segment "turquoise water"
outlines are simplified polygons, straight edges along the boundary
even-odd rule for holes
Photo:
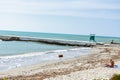
[[[83,47],[78,48],[70,46],[64,46],[49,44],[39,43],[35,42],[31,42],[13,41],[0,41],[0,71],[3,71],[18,67],[25,66],[27,66],[35,64],[40,64],[38,63],[54,60],[59,60],[71,58],[90,53],[91,49],[92,48],[81,48]],[[26,32],[10,31],[0,31],[0,35],[6,35],[23,36],[34,37],[41,38],[45,38],[58,39],[69,40],[87,41],[89,41],[89,35],[77,35],[65,34],[61,34],[43,33]],[[96,36],[96,41],[99,42],[106,42],[108,43],[112,41],[110,40],[113,40],[120,43],[120,38],[116,37],[110,37]],[[59,53],[60,54],[62,54],[65,56],[62,59],[58,58]],[[37,53],[34,53],[35,52]]]
[[[4,31],[0,30],[0,35],[9,35],[22,36],[36,37],[41,38],[46,38],[59,39],[73,40],[87,41],[89,41],[89,35],[79,35],[65,34],[60,34],[46,33],[30,32],[25,32],[11,31]],[[97,42],[111,42],[113,39],[115,42],[119,42],[120,44],[120,37],[113,37],[101,36],[97,36],[95,37]]]
[[[53,45],[40,43],[30,42],[26,42],[12,41],[1,41],[0,44],[0,56],[14,55],[21,54],[29,53],[36,52],[42,52],[56,50],[60,50],[74,48],[76,47],[64,46]]]
[[[48,44],[39,43],[31,42],[26,42],[10,41],[11,42],[7,41],[9,42],[5,41],[0,41],[0,56],[13,55],[22,54],[34,52],[39,52],[50,51],[55,50],[70,49],[75,47],[65,46],[54,45]],[[23,36],[33,37],[44,38],[59,39],[72,40],[85,41],[89,41],[89,35],[78,35],[64,34],[60,34],[46,33],[42,33],[30,32],[26,32],[10,31],[4,31],[0,30],[0,35],[8,35]],[[110,37],[96,36],[96,41],[99,42],[111,42],[111,40],[115,40],[113,41],[118,42],[120,43],[120,38],[116,37]]]

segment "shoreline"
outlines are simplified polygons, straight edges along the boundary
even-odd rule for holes
[[[23,54],[11,56],[6,56],[0,57],[0,64],[1,62],[0,68],[0,72],[3,71],[4,71],[14,68],[20,67],[33,65],[38,64],[49,61],[58,60],[63,60],[76,57],[77,56],[84,55],[88,53],[91,49],[92,48],[85,48],[81,47],[81,48],[63,49],[65,50],[55,50],[43,52],[39,52],[33,53]],[[64,57],[60,59],[58,56],[59,55],[62,54]],[[77,54],[72,54],[75,52]],[[30,63],[27,63],[28,62]]]
[[[36,56],[38,56],[44,54],[48,54],[54,52],[52,53],[57,52],[66,52],[71,50],[71,51],[75,50],[86,49],[90,49],[90,47],[77,47],[73,48],[67,49],[53,50],[40,52],[31,52],[20,54],[15,55],[11,55],[5,56],[7,55],[3,56],[0,56],[0,58],[10,58],[23,57]]]
[[[17,80],[23,79],[27,80],[28,79],[37,80],[41,80],[45,79],[47,80],[48,77],[48,80],[54,80],[54,78],[56,78],[55,80],[60,80],[56,77],[59,76],[66,76],[71,74],[74,73],[88,70],[88,71],[92,69],[96,69],[96,70],[100,68],[101,66],[102,68],[101,61],[104,61],[104,63],[109,62],[107,61],[111,58],[115,60],[115,62],[119,62],[120,60],[120,45],[116,46],[118,45],[114,45],[112,46],[104,46],[94,47],[91,53],[90,51],[90,54],[84,55],[70,59],[65,60],[55,61],[45,62],[40,64],[24,67],[12,69],[8,71],[1,73],[0,72],[0,76],[1,78],[6,77],[10,80],[15,79],[19,79]],[[88,77],[86,76],[85,76],[86,78]],[[93,78],[95,77],[94,75]],[[83,80],[85,79],[80,79]],[[110,75],[109,77],[111,77]],[[74,80],[73,78],[72,80]],[[90,80],[92,80],[91,78]]]

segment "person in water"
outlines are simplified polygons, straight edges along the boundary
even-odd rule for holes
[[[110,63],[109,64],[105,64],[105,67],[108,67],[113,68],[115,63],[114,62],[111,58],[110,60]]]

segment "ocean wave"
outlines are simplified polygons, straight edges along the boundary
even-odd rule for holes
[[[37,52],[27,53],[16,55],[4,56],[0,56],[0,60],[2,58],[15,58],[20,57],[18,58],[27,57],[38,56],[46,54],[58,53],[69,52],[67,51],[72,51],[85,50],[90,50],[92,48],[71,48],[73,49],[68,49],[58,50],[54,50],[41,52]]]
[[[20,58],[25,57],[38,56],[46,54],[54,53],[58,52],[56,53],[59,53],[67,51],[67,49],[65,50],[54,50],[41,52],[37,52],[27,53],[15,55],[5,56],[0,56],[0,60],[2,58],[15,58],[20,57],[18,58],[22,57]]]
[[[60,58],[58,56],[59,54],[63,54],[63,58],[61,59],[67,59],[76,57],[81,55],[88,54],[90,50],[90,48],[76,48],[72,49],[59,50],[55,50],[43,52],[28,53],[20,55],[6,56],[4,56],[0,57],[0,65],[1,63],[0,67],[0,71],[7,70],[18,67],[31,65],[36,64],[47,61],[55,60],[59,60]]]
[[[47,51],[45,52],[37,52],[27,53],[15,55],[5,56],[0,56],[0,58],[15,58],[20,57],[18,58],[22,57],[20,58],[24,57],[28,57],[33,56],[42,55],[46,53],[47,53]]]

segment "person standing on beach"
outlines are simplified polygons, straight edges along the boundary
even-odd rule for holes
[[[114,40],[113,41],[112,39],[111,44],[114,44]]]

